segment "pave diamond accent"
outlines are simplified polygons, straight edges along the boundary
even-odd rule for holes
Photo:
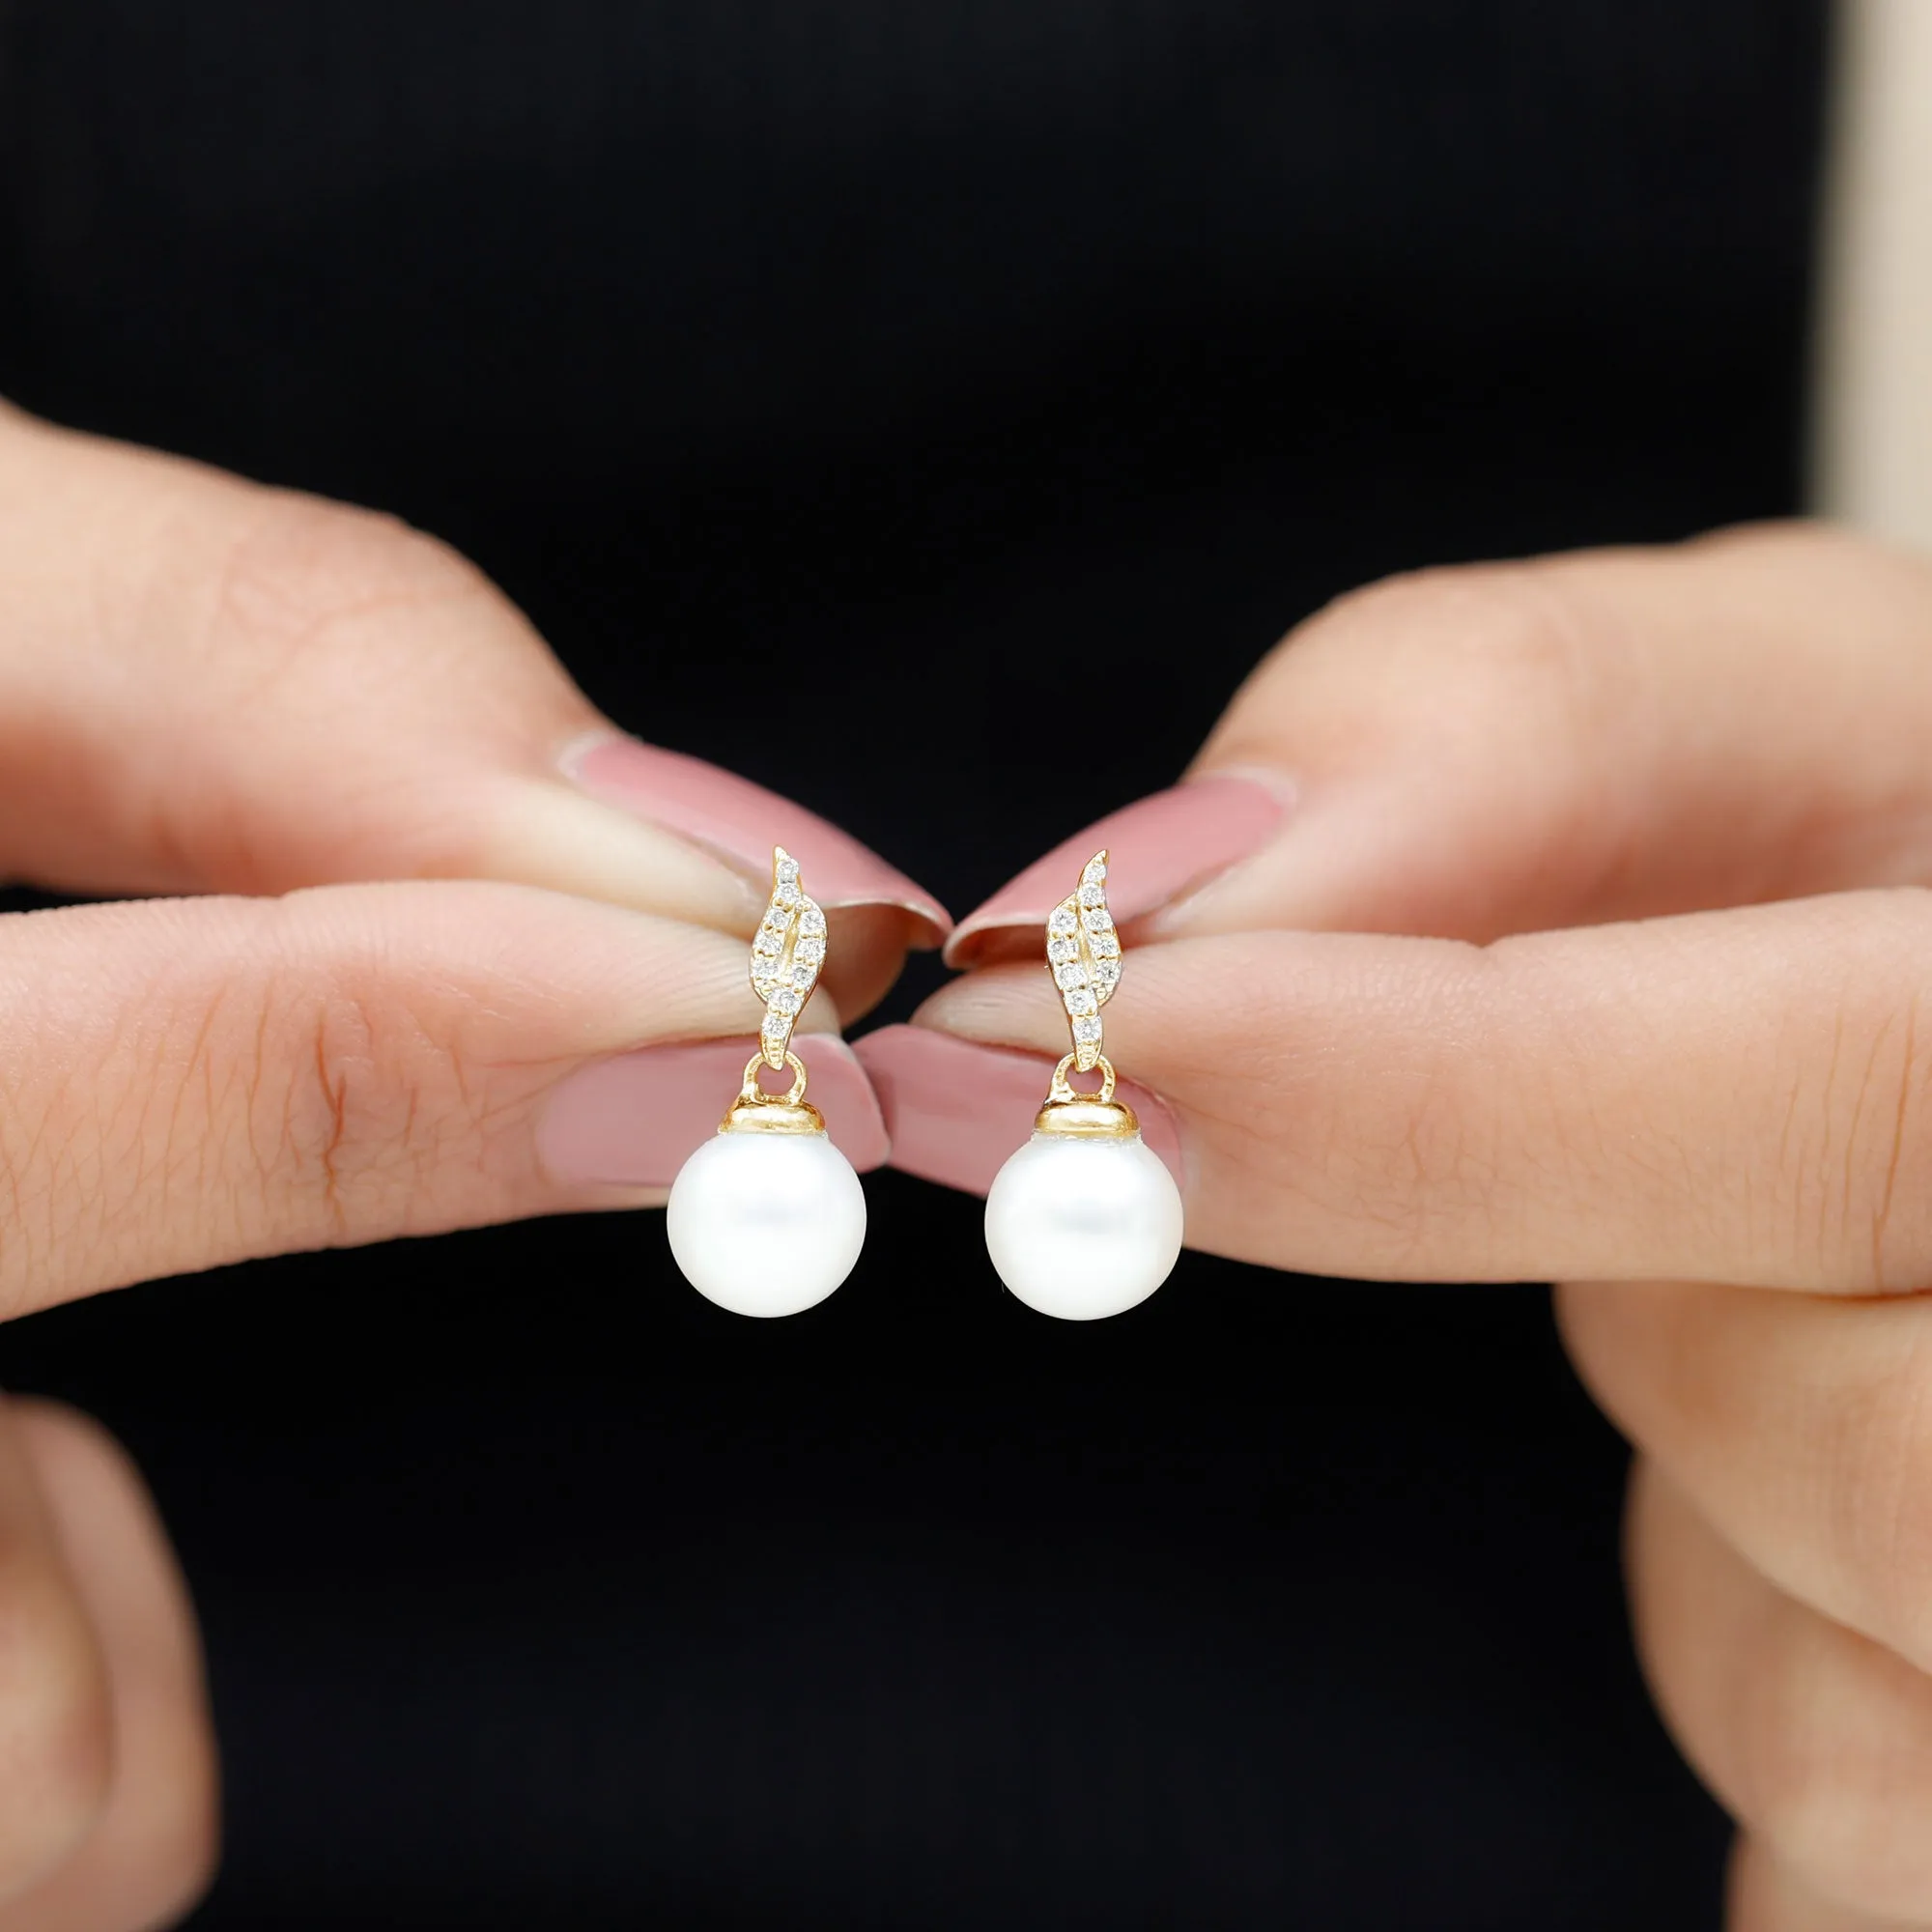
[[[1076,1064],[1081,1070],[1090,1070],[1100,1058],[1102,1032],[1099,1010],[1120,981],[1122,968],[1120,943],[1105,897],[1106,854],[1103,850],[1089,861],[1073,893],[1051,911],[1047,921],[1047,961],[1071,1027]]]
[[[826,949],[826,923],[822,910],[805,895],[798,862],[781,847],[774,847],[772,894],[751,952],[751,980],[755,993],[768,1007],[760,1028],[760,1047],[766,1062],[775,1068],[782,1066],[796,1019],[814,988]]]

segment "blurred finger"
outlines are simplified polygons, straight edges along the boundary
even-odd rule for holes
[[[94,1830],[107,1801],[113,1754],[109,1672],[77,1585],[71,1552],[65,1548],[13,1405],[0,1403],[0,1902],[17,1899],[61,1867]]]
[[[1409,933],[1485,941],[1509,933],[1796,896],[1845,887],[1932,882],[1932,769],[1922,753],[1932,726],[1932,569],[1837,531],[1795,525],[1745,530],[1668,549],[1612,551],[1422,573],[1347,596],[1291,635],[1237,694],[1184,782],[1076,833],[962,921],[948,949],[955,965],[1034,953],[1041,922],[1095,849],[1112,851],[1112,905],[1130,940],[1288,926]]]
[[[1932,1923],[1932,1681],[1882,1646],[1838,1626],[1777,1590],[1736,1554],[1653,1465],[1641,1463],[1634,1476],[1629,1532],[1633,1606],[1640,1651],[1659,1707],[1690,1762],[1754,1839],[1815,1896],[1880,1923]]]
[[[1693,1283],[1574,1283],[1559,1291],[1558,1311],[1572,1357],[1600,1403],[1729,1542],[1780,1588],[1932,1670],[1932,1299],[1914,1295],[1881,1303],[1783,1295]]]
[[[1764,1846],[1745,1836],[1733,1852],[1725,1932],[1923,1932],[1923,1928],[1893,1918],[1879,1918],[1825,1898],[1777,1862]]]
[[[48,1404],[19,1403],[17,1423],[104,1662],[111,1714],[111,1768],[102,1804],[85,1838],[48,1876],[0,1909],[0,1932],[136,1932],[173,1922],[207,1887],[218,1843],[217,1774],[192,1610],[168,1543],[139,1476],[116,1444],[89,1420]]]

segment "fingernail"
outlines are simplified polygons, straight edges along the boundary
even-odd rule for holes
[[[551,1094],[537,1126],[538,1152],[547,1171],[561,1183],[668,1188],[690,1154],[715,1133],[743,1078],[748,1060],[758,1050],[755,1038],[748,1037],[653,1046],[590,1064],[567,1075]],[[883,1116],[867,1077],[847,1043],[832,1034],[796,1035],[792,1043],[809,1075],[808,1099],[824,1115],[828,1135],[860,1172],[882,1165],[890,1150]]]
[[[754,881],[761,895],[768,885],[772,846],[782,843],[800,860],[810,895],[825,907],[884,904],[902,908],[924,929],[921,944],[937,945],[952,928],[951,917],[937,900],[850,835],[791,801],[703,760],[617,735],[601,734],[569,748],[561,760],[564,773],[585,792],[710,849]]]
[[[1054,1062],[1037,1055],[970,1042],[924,1026],[895,1025],[877,1030],[855,1042],[854,1049],[878,1096],[890,1141],[892,1165],[908,1174],[984,1196],[1005,1161],[1029,1138],[1053,1073]],[[1144,1140],[1185,1185],[1180,1138],[1172,1111],[1148,1090],[1122,1079],[1117,1092],[1136,1111]]]
[[[946,946],[946,962],[956,967],[971,964],[996,933],[1008,928],[1038,926],[1077,881],[1084,863],[1102,847],[1109,851],[1107,895],[1116,922],[1123,925],[1157,912],[1262,849],[1277,835],[1290,808],[1287,783],[1243,776],[1214,776],[1188,782],[1139,800],[1066,839],[1013,879],[962,921]]]

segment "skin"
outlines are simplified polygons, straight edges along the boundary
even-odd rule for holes
[[[1286,640],[1238,694],[1195,769],[1276,773],[1301,802],[1270,848],[1142,923],[1127,996],[1108,1009],[1108,1052],[1174,1108],[1186,1155],[1190,1243],[1280,1267],[1380,1279],[1555,1279],[1563,1334],[1582,1376],[1635,1445],[1627,1561],[1639,1651],[1661,1709],[1689,1759],[1741,1824],[1729,1920],[1735,1932],[1856,1932],[1932,1924],[1932,570],[1828,531],[1786,526],[1727,534],[1667,551],[1604,553],[1415,576],[1348,597]],[[975,1039],[1060,1052],[1061,1023],[1023,964],[995,965],[941,991],[920,1018]]]
[[[1274,845],[1134,933],[1133,995],[1109,1009],[1109,1050],[1175,1108],[1187,1149],[1190,1238],[1224,1254],[1365,1278],[1557,1278],[1564,1331],[1583,1375],[1637,1446],[1628,1555],[1640,1651],[1666,1721],[1742,1827],[1731,1920],[1739,1932],[1847,1932],[1931,1923],[1932,1394],[1932,1016],[1919,1015],[1932,931],[1932,572],[1837,536],[1775,528],[1685,546],[1429,575],[1361,592],[1302,628],[1239,693],[1196,769],[1279,771],[1302,801]],[[241,1257],[650,1198],[634,1189],[560,1187],[535,1156],[533,1123],[553,1084],[587,1057],[744,1028],[743,948],[756,901],[703,852],[574,793],[555,761],[597,719],[517,612],[461,558],[392,523],[62,433],[0,414],[0,863],[16,875],[91,892],[190,895],[0,921],[0,1017],[18,1051],[0,1079],[0,1313]],[[0,1932],[127,1932],[169,1922],[204,1886],[215,1857],[215,1772],[186,1597],[137,1475],[91,1423],[18,1401],[0,1410]],[[939,994],[921,1017],[975,1039],[1061,1050],[1034,965],[993,963]],[[842,923],[814,1026],[862,1010],[898,969],[903,922],[860,908]]]
[[[661,1191],[559,1182],[540,1159],[535,1126],[551,1089],[586,1061],[661,1042],[747,1034],[746,947],[764,891],[704,851],[576,790],[558,761],[586,732],[608,728],[518,612],[465,560],[391,521],[56,430],[0,408],[0,867],[12,875],[88,894],[173,895],[0,919],[0,1020],[13,1046],[0,1075],[0,1316],[224,1260],[446,1229],[558,1209],[645,1205]],[[217,1783],[191,1607],[139,1475],[94,1424],[43,1404],[0,1403],[0,1932],[130,1932],[174,1921],[207,1885],[217,1853]],[[907,921],[892,906],[837,909],[826,978],[802,1025],[832,1030],[890,984],[901,962]]]

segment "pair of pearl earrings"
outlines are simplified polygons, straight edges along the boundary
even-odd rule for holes
[[[1116,1072],[1103,1053],[1101,1012],[1122,978],[1122,947],[1105,900],[1105,850],[1087,863],[1076,890],[1050,914],[1046,929],[1047,965],[1070,1024],[1073,1047],[1058,1064],[1030,1139],[1003,1166],[986,1200],[985,1238],[994,1268],[1016,1297],[1048,1316],[1084,1321],[1120,1313],[1145,1299],[1167,1278],[1182,1246],[1182,1206],[1166,1164],[1144,1144],[1133,1110],[1116,1097]],[[751,985],[766,1006],[759,1045],[717,1134],[690,1156],[673,1183],[667,1213],[669,1243],[678,1265],[700,1294],[736,1313],[765,1317],[798,1313],[828,1297],[849,1274],[863,1246],[867,1215],[859,1177],[826,1135],[822,1115],[805,1099],[807,1069],[790,1048],[792,1030],[816,982],[827,952],[826,916],[805,892],[797,862],[775,846],[772,894],[751,952]],[[791,1071],[790,1091],[774,1096],[759,1086],[762,1068]],[[1071,1072],[1099,1073],[1099,1091],[1084,1094],[1069,1084]]]

